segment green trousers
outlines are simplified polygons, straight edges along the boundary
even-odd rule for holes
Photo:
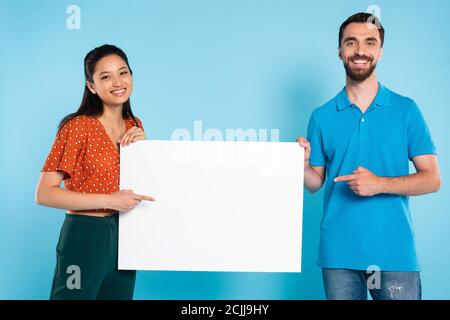
[[[50,299],[78,299],[89,300],[93,299],[104,300],[131,300],[133,296],[136,274],[135,270],[118,270],[118,214],[106,218],[66,214],[66,218],[62,227],[56,251],[57,255],[57,260],[51,292]]]

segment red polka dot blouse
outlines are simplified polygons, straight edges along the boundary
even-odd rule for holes
[[[58,132],[48,157],[41,171],[46,172],[59,171],[64,172],[64,187],[68,190],[85,193],[110,194],[119,191],[120,183],[120,154],[114,145],[101,122],[96,117],[86,116],[77,116],[68,121]],[[127,130],[136,125],[131,117],[125,120]],[[102,213],[111,213],[115,210],[105,209],[92,210],[92,211]],[[143,128],[141,121],[136,117],[139,127]]]

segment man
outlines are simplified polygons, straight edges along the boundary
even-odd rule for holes
[[[305,150],[305,187],[312,192],[318,191],[325,182],[324,206],[319,249],[318,264],[322,269],[325,292],[328,299],[367,299],[368,288],[373,299],[421,299],[420,268],[416,254],[414,233],[408,203],[409,196],[437,192],[440,187],[440,175],[434,146],[427,126],[416,103],[412,100],[395,93],[376,81],[376,65],[383,53],[384,30],[377,18],[367,13],[357,13],[346,20],[340,27],[338,53],[346,71],[346,86],[334,99],[313,111],[308,127],[307,140],[301,136],[298,141]],[[409,160],[413,161],[417,173],[409,174]],[[370,270],[380,270],[373,274]]]

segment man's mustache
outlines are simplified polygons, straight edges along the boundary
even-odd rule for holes
[[[364,60],[370,62],[374,61],[373,60],[373,57],[368,56],[366,55],[362,55],[356,54],[348,58],[349,61]]]

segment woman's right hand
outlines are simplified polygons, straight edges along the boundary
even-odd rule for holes
[[[144,200],[149,201],[155,201],[154,197],[136,194],[131,190],[121,190],[112,194],[108,195],[108,209],[111,209],[123,212],[129,211],[135,208],[140,202]]]
[[[303,137],[299,137],[298,136],[297,141],[301,147],[305,148],[304,157],[304,163],[305,167],[308,167],[309,165],[309,161],[310,157],[311,149],[310,143]]]

